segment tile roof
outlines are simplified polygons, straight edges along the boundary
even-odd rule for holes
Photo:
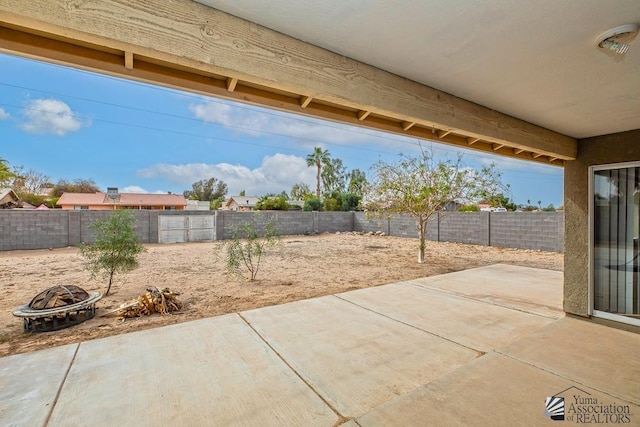
[[[114,200],[109,198],[106,193],[97,192],[95,193],[64,193],[57,202],[57,205],[72,205],[76,206],[103,205],[134,206],[186,206],[186,200],[183,195],[169,194],[149,194],[127,193],[119,193],[118,198]]]

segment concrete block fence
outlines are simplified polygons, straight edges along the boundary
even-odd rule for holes
[[[266,221],[273,220],[279,233],[283,235],[296,235],[346,231],[369,232],[382,231],[388,235],[411,238],[418,238],[416,222],[408,214],[382,218],[370,217],[361,212],[320,212],[276,211],[262,212],[256,216],[251,212],[221,211],[159,211],[135,210],[136,233],[142,243],[152,243],[230,239],[235,227],[254,218],[257,228],[262,228]],[[562,212],[543,212],[523,213],[501,212],[457,213],[438,214],[427,228],[427,240],[560,252],[564,252],[564,216]],[[96,219],[108,216],[110,211],[63,211],[59,210],[41,211],[0,210],[0,251],[65,247],[77,245],[82,242],[93,243],[94,236],[90,226]],[[196,218],[203,215],[213,217],[212,230],[193,230],[182,233],[175,230],[163,230],[161,225],[170,223],[201,224]],[[186,221],[161,221],[162,216],[184,217]]]

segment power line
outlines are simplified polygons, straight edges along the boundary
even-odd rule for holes
[[[374,130],[367,132],[360,131],[356,128],[348,125],[330,125],[331,122],[320,119],[308,119],[289,113],[283,113],[270,110],[260,107],[247,106],[234,101],[223,101],[215,98],[149,84],[77,69],[55,64],[46,64],[33,60],[18,58],[21,60],[34,62],[45,66],[58,68],[65,71],[89,75],[93,78],[97,78],[116,81],[123,84],[143,87],[147,89],[169,93],[192,99],[229,106],[235,109],[243,109],[261,114],[274,116],[297,122],[336,129],[342,132],[349,132],[384,141],[392,141],[407,144],[407,148],[414,148],[419,146],[420,142],[412,141],[409,137],[397,136]],[[320,143],[343,149],[366,151],[386,155],[397,155],[397,152],[384,151],[353,145],[343,145],[338,143],[296,136],[241,126],[211,122],[195,118],[98,100],[7,83],[0,83],[3,86],[32,91],[120,108],[200,123],[211,123],[228,128],[243,130],[248,132],[295,139],[315,143]],[[268,148],[276,148],[296,152],[303,152],[302,150],[275,145],[252,143],[244,141],[222,138],[158,128],[103,119],[97,119],[86,116],[90,120],[112,124],[170,133],[179,135],[252,145]],[[437,151],[456,153],[462,150],[471,157],[492,160],[499,156],[481,153],[461,148],[457,150],[447,147],[442,142],[428,140],[429,144],[438,144]],[[538,178],[542,175],[555,176],[550,174],[531,173],[509,170],[510,174],[534,176]],[[500,158],[500,163],[507,163],[518,164],[518,159]],[[22,108],[6,104],[0,104],[17,108]]]

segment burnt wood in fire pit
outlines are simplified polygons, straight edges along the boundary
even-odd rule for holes
[[[54,331],[78,324],[93,317],[95,313],[95,303],[102,298],[102,294],[95,292],[87,292],[78,286],[70,285],[52,287],[38,294],[29,304],[17,307],[13,312],[14,316],[23,318],[23,328],[25,332],[41,332]]]

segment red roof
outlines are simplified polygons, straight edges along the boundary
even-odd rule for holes
[[[64,193],[57,202],[57,205],[92,206],[100,205],[119,206],[186,206],[186,200],[183,195],[169,194],[148,194],[126,193],[119,193],[115,200],[108,197],[106,193],[98,192],[96,193]]]

